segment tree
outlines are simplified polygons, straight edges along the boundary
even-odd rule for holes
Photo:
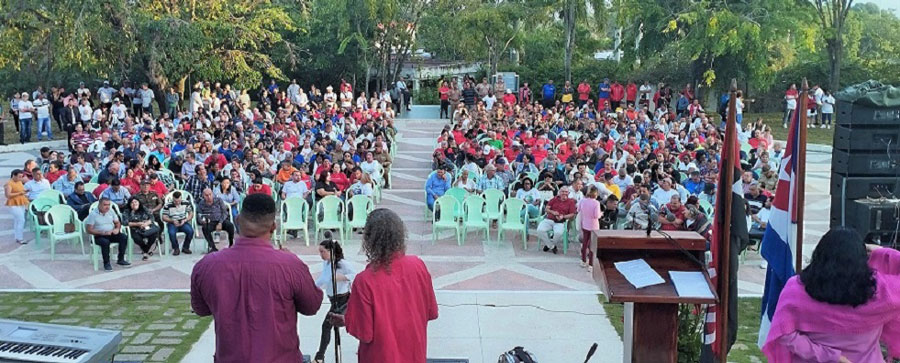
[[[840,85],[840,69],[844,50],[843,35],[846,20],[853,2],[853,0],[813,0],[815,5],[819,25],[821,29],[826,45],[830,68],[829,81],[830,89],[837,90]]]
[[[579,21],[592,25],[600,31],[604,31],[606,16],[608,13],[605,0],[563,0],[558,4],[562,6],[561,16],[563,20],[565,32],[565,50],[564,57],[565,81],[571,81],[572,65],[572,59],[575,52],[576,34],[576,27]]]

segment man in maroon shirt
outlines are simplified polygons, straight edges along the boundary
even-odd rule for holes
[[[233,247],[213,254],[208,254],[195,265],[191,278],[191,306],[196,314],[202,316],[213,315],[216,329],[216,353],[214,358],[216,363],[235,362],[299,363],[303,361],[299,346],[297,327],[297,312],[310,317],[318,311],[322,303],[323,293],[315,284],[307,266],[293,253],[274,249],[268,237],[275,229],[276,206],[271,196],[262,194],[247,195],[237,220],[241,232]]]
[[[439,316],[431,277],[423,261],[417,257],[405,255],[405,243],[406,229],[398,214],[388,209],[381,208],[375,210],[369,215],[364,229],[362,245],[370,262],[364,271],[358,274],[353,282],[347,309],[345,315],[331,315],[337,324],[345,324],[347,332],[359,340],[358,362],[422,363],[426,361],[427,343],[427,323]]]
[[[543,252],[551,251],[555,254],[557,254],[556,242],[563,238],[564,231],[568,222],[576,216],[576,205],[575,200],[568,197],[569,193],[569,189],[566,185],[560,188],[557,196],[548,201],[546,207],[546,218],[537,226],[537,232],[539,239],[544,243]]]

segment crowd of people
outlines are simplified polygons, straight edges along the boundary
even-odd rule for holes
[[[527,219],[537,222],[536,233],[545,251],[556,253],[567,223],[576,221],[575,234],[583,238],[582,265],[591,269],[592,260],[586,239],[597,229],[621,228],[632,229],[690,230],[705,234],[710,230],[715,198],[728,95],[722,98],[716,110],[705,110],[690,84],[677,91],[671,85],[603,79],[595,88],[586,79],[575,86],[567,81],[559,88],[551,79],[534,91],[526,81],[515,93],[498,78],[496,83],[466,77],[444,81],[438,91],[442,102],[441,116],[452,119],[438,137],[433,155],[434,172],[426,183],[426,200],[429,208],[451,188],[458,187],[479,195],[489,189],[503,190],[507,198],[519,198],[525,202]],[[770,128],[760,120],[743,120],[744,96],[738,91],[736,96],[743,183],[752,236],[760,237],[765,229],[778,178],[777,173],[783,146],[774,140]]]
[[[262,192],[278,200],[299,197],[311,203],[331,194],[345,200],[355,195],[373,196],[376,189],[388,186],[393,144],[397,131],[393,124],[396,104],[387,96],[354,91],[352,84],[342,81],[336,91],[329,84],[322,93],[314,84],[305,89],[293,81],[285,87],[273,81],[259,89],[253,103],[246,90],[234,90],[227,84],[200,82],[194,85],[186,102],[171,88],[160,103],[146,83],[135,89],[127,82],[117,89],[106,82],[94,92],[82,83],[73,93],[56,86],[46,96],[40,87],[32,93],[16,93],[11,114],[20,128],[21,142],[30,142],[30,118],[37,117],[40,130],[45,130],[50,138],[50,118],[68,134],[68,151],[41,148],[39,159],[26,161],[21,169],[14,170],[5,188],[7,203],[15,218],[15,241],[24,243],[25,217],[44,212],[39,210],[27,211],[30,204],[48,190],[59,191],[65,203],[72,207],[102,250],[104,269],[112,271],[109,244],[128,244],[120,228],[125,225],[146,259],[162,248],[170,248],[173,255],[190,254],[195,227],[202,230],[209,252],[217,251],[218,240],[226,235],[231,246],[236,229],[233,220],[244,197]],[[131,264],[122,254],[125,248],[119,248],[118,265]],[[176,234],[185,234],[180,245]]]

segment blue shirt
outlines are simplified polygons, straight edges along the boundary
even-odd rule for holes
[[[610,86],[608,83],[604,82],[598,85],[598,98],[609,98],[610,94]]]
[[[555,96],[555,92],[556,90],[555,85],[551,84],[547,84],[543,85],[542,90],[543,98],[546,99],[553,99]]]
[[[446,192],[451,187],[451,183],[448,177],[446,175],[442,180],[436,172],[427,180],[425,188],[426,192],[429,196],[435,195],[439,196],[443,196]]]
[[[698,195],[703,192],[705,184],[703,180],[696,182],[690,179],[686,180],[688,181],[682,182],[685,188],[690,194],[694,195]]]

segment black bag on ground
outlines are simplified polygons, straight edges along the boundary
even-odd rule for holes
[[[537,361],[533,355],[522,347],[518,346],[511,350],[500,355],[497,363],[537,363]]]

